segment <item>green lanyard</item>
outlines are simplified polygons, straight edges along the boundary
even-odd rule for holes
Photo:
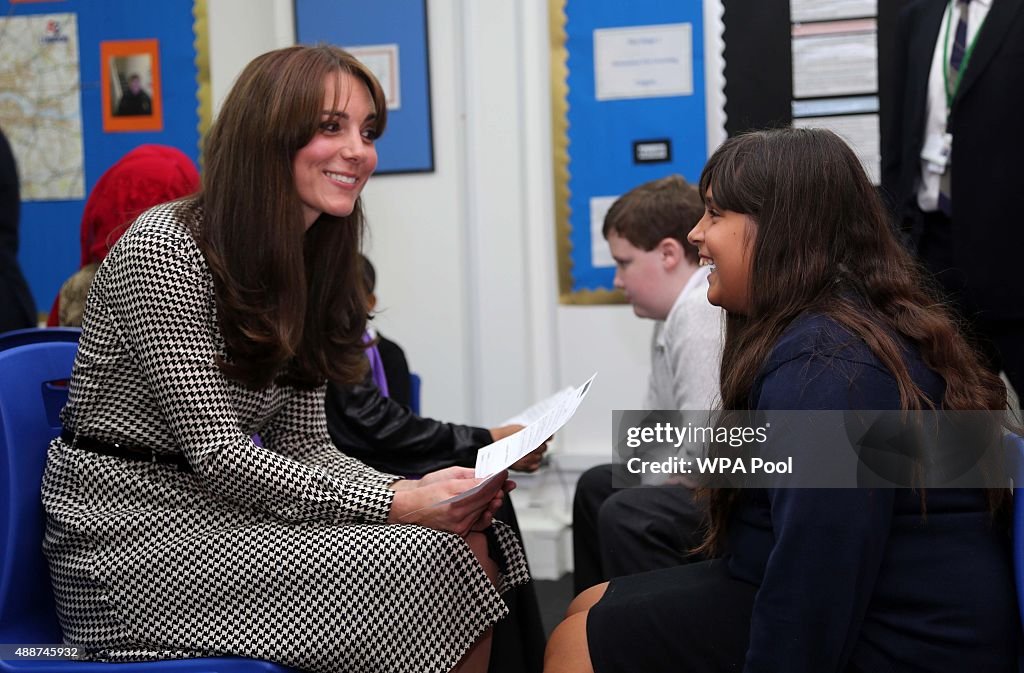
[[[975,32],[974,37],[966,47],[963,59],[958,70],[957,79],[951,94],[949,86],[949,41],[950,29],[957,0],[951,0],[949,11],[947,17],[943,46],[943,80],[947,106],[947,111],[951,109],[953,99],[959,87],[967,67],[981,29],[980,25]]]

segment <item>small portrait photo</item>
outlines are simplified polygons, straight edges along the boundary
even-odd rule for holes
[[[152,89],[152,78],[148,55],[121,57],[113,59],[112,63],[115,67],[112,79],[112,100],[116,97],[117,105],[111,112],[116,116],[135,116],[152,114],[152,100],[143,83],[143,76],[140,72],[144,74],[150,90]]]
[[[102,80],[104,132],[130,131],[162,131],[162,111],[157,40],[134,40],[130,41],[109,41],[101,43]]]

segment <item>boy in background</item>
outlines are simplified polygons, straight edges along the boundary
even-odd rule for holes
[[[719,374],[723,336],[723,312],[707,301],[707,278],[711,267],[700,267],[697,249],[686,237],[703,215],[705,209],[697,188],[677,174],[640,185],[619,198],[607,212],[602,230],[616,264],[614,286],[623,290],[637,317],[656,320],[651,349],[651,370],[644,408],[652,410],[708,410],[718,404]],[[678,565],[692,559],[687,550],[699,544],[702,515],[693,500],[693,489],[679,483],[647,488],[613,489],[613,470],[617,477],[631,477],[619,466],[608,464],[589,469],[579,480],[574,501],[573,539],[575,593],[613,577]]]

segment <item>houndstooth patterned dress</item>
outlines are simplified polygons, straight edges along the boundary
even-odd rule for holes
[[[119,661],[227,653],[271,660],[311,671],[448,671],[482,633],[508,611],[461,537],[412,525],[385,525],[394,493],[386,488],[394,479],[340,453],[330,442],[323,409],[323,389],[308,392],[277,386],[254,392],[225,379],[213,362],[224,346],[216,322],[212,274],[172,204],[145,213],[116,245],[97,274],[90,293],[64,421],[66,428],[97,439],[186,455],[194,470],[190,473],[168,464],[133,461],[71,448],[58,438],[51,444],[42,492],[48,523],[45,546],[66,641],[86,647],[96,659]],[[494,524],[506,561],[500,591],[529,580],[524,554],[506,526]],[[256,446],[249,437],[258,431],[266,448]]]

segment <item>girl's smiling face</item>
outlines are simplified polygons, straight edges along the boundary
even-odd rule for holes
[[[698,247],[701,266],[712,265],[712,271],[709,276],[708,301],[732,313],[745,315],[749,312],[753,249],[756,236],[756,225],[750,217],[744,214],[718,208],[714,200],[712,190],[709,186],[705,196],[705,214],[688,236],[689,241]]]

